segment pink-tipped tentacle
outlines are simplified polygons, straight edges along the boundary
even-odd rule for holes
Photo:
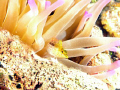
[[[85,11],[84,15],[77,28],[74,34],[73,33],[73,37],[82,30],[86,22],[92,15],[91,13],[88,13],[88,11]]]
[[[32,36],[35,35],[37,28],[38,24],[44,20],[46,18],[47,18],[50,13],[59,7],[64,4],[64,0],[59,0],[57,1],[51,5],[38,15],[29,23],[27,30],[27,34],[28,36]]]
[[[28,4],[30,7],[30,8],[34,15],[38,15],[38,8],[34,0],[28,0]]]
[[[105,72],[101,74],[90,75],[98,79],[102,80],[114,75],[115,74],[115,70],[112,70]]]
[[[111,51],[116,52],[118,48],[117,47],[113,47],[108,50]]]
[[[50,1],[46,1],[45,4],[45,9],[47,9],[51,4],[51,2]]]

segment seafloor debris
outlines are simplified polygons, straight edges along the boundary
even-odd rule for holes
[[[2,72],[1,76],[0,81],[2,79],[3,84],[8,88],[11,90],[15,90],[19,89],[20,90],[24,90],[28,89],[31,90],[35,90],[38,88],[42,89],[43,90],[56,90],[62,89],[66,90],[68,89],[77,90],[81,89],[82,90],[91,90],[89,89],[96,90],[94,89],[100,90],[98,89],[104,90],[102,89],[108,90],[106,83],[102,82],[102,81],[92,77],[92,76],[87,75],[87,74],[80,71],[72,68],[68,68],[60,63],[55,59],[47,60],[49,59],[44,59],[38,56],[34,53],[32,49],[31,49],[26,45],[21,42],[20,41],[18,37],[13,37],[6,31],[2,30],[1,32],[0,30],[0,49],[1,47],[0,52],[4,52],[0,54],[0,59],[1,65],[5,68],[0,68],[0,70],[4,70],[2,71],[0,71],[0,73]],[[3,81],[3,75],[5,79]],[[12,41],[9,43],[7,42]],[[1,85],[0,88],[2,87]],[[3,72],[4,71],[4,74]]]
[[[120,37],[120,2],[112,2],[106,6],[103,10],[101,16],[101,22],[104,26],[103,27],[108,33],[109,31],[110,36]]]

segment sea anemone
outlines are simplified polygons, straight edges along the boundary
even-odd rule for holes
[[[111,0],[98,0],[92,7],[88,7],[89,3],[90,4],[91,0],[56,0],[58,1],[52,0],[47,0],[49,1],[43,0],[0,0],[0,25],[1,29],[3,29],[8,30],[11,34],[16,35],[18,35],[23,42],[33,48],[36,53],[42,57],[54,56],[56,58],[62,63],[70,67],[73,67],[81,70],[89,74],[98,73],[104,71],[106,72],[106,74],[102,74],[102,76],[98,75],[98,76],[93,75],[98,78],[101,77],[105,76],[109,76],[115,71],[109,71],[115,69],[119,67],[120,65],[120,61],[117,61],[109,65],[93,66],[86,66],[90,59],[97,54],[106,50],[115,51],[117,50],[116,46],[120,46],[120,38],[114,37],[90,37],[91,32],[94,25],[98,17],[102,10],[110,1]],[[84,56],[82,63],[84,65],[80,65],[73,62],[68,59],[64,58],[77,57],[79,56]],[[53,38],[57,38],[58,40],[53,41]],[[57,55],[55,51],[59,52],[57,53]]]

